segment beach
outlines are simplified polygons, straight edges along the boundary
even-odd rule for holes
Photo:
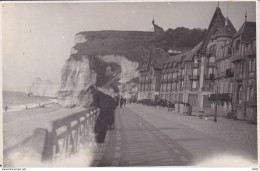
[[[40,107],[44,107],[47,105],[54,104],[52,103],[57,103],[57,99],[52,97],[34,96],[27,96],[25,92],[19,92],[7,91],[3,91],[3,102],[4,112],[10,112],[17,111],[25,109]],[[7,110],[5,110],[5,108],[7,105]]]
[[[35,129],[40,128],[47,129],[50,123],[54,120],[68,116],[82,111],[86,111],[86,109],[81,107],[69,108],[65,108],[58,104],[51,104],[43,108],[33,108],[25,110],[16,111],[10,112],[5,112],[3,115],[3,141],[4,163],[5,166],[18,166],[18,159],[22,158],[27,155],[28,151],[24,151],[34,133]]]

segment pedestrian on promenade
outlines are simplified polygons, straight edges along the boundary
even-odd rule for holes
[[[115,97],[116,105],[117,106],[119,106],[119,97],[117,96]]]
[[[123,102],[124,101],[121,95],[120,97],[120,101],[119,99],[120,107],[121,108],[122,108]]]
[[[91,86],[90,89],[93,96],[93,101],[92,105],[97,107],[100,108],[100,113],[95,123],[94,131],[95,133],[95,139],[97,143],[104,143],[105,138],[107,131],[109,125],[110,127],[112,123],[113,125],[114,117],[114,111],[116,107],[116,101],[110,96],[98,90],[93,86]]]
[[[125,107],[126,103],[126,98],[124,98],[123,100],[123,104]]]
[[[7,105],[4,107],[5,113],[8,109],[8,106]]]

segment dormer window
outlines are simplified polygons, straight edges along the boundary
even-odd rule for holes
[[[197,64],[198,63],[198,59],[196,58],[194,58],[194,64]]]

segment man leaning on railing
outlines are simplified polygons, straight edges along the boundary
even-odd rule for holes
[[[108,127],[110,127],[111,129],[114,119],[114,112],[117,105],[116,101],[110,96],[98,90],[93,86],[91,86],[90,89],[93,96],[93,101],[92,106],[96,106],[96,107],[100,108],[100,113],[95,123],[94,134],[95,132],[95,139],[97,143],[104,143],[104,142]]]

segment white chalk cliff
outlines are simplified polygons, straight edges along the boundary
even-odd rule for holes
[[[26,91],[27,95],[39,96],[56,97],[57,97],[58,88],[59,87],[52,82],[53,81],[47,80],[42,80],[42,79],[38,77],[36,78],[35,78],[31,85],[28,87]]]

